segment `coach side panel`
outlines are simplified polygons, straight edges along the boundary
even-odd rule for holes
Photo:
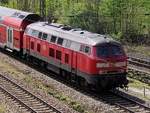
[[[7,38],[6,37],[6,27],[2,25],[0,25],[0,47],[4,48],[5,47]]]

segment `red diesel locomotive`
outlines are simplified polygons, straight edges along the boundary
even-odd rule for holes
[[[1,14],[0,21],[0,44],[1,48],[8,48],[14,51],[20,52],[24,56],[31,59],[39,62],[43,65],[44,63],[45,68],[51,69],[57,73],[58,73],[70,80],[72,80],[82,86],[93,86],[99,89],[108,89],[127,86],[128,82],[126,75],[127,73],[127,57],[120,43],[116,41],[114,41],[111,37],[104,35],[93,33],[79,29],[74,29],[70,27],[55,23],[48,24],[47,22],[36,22],[40,20],[40,18],[38,15],[31,13],[24,12],[8,8],[0,7],[0,12],[6,12]]]

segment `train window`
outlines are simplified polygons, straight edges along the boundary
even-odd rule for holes
[[[91,48],[87,46],[86,45],[84,52],[90,54],[91,52]]]
[[[3,19],[0,15],[0,23],[1,21],[2,23]]]
[[[91,48],[87,46],[83,45],[80,46],[80,51],[82,51],[82,52],[90,54],[91,52]]]
[[[41,50],[41,45],[39,44],[37,44],[37,51],[40,52]]]
[[[25,16],[26,15],[21,15],[17,18],[23,19]]]
[[[57,38],[57,37],[52,35],[51,38],[51,42],[55,43]]]
[[[122,47],[118,46],[119,45],[115,45],[109,44],[111,45],[105,45],[97,47],[97,56],[99,57],[103,57],[116,56],[124,55],[124,51],[123,51]]]
[[[39,32],[36,30],[32,30],[31,36],[32,35],[34,37],[38,37]]]
[[[110,47],[111,51],[111,55],[120,56],[118,55],[123,55],[124,53],[123,49],[119,46],[115,45],[111,45],[111,49]]]
[[[31,49],[34,50],[34,42],[31,42]]]
[[[62,38],[58,38],[57,43],[57,44],[62,45],[63,43],[63,39]]]
[[[56,50],[56,59],[61,60],[61,55],[62,55],[61,51]]]
[[[109,49],[109,47],[107,46],[99,46],[101,47],[97,47],[97,56],[100,57],[106,57],[110,56]]]
[[[42,32],[39,32],[38,37],[39,38],[41,39],[42,35]]]
[[[49,48],[49,56],[51,57],[55,57],[55,50],[53,48]]]
[[[48,34],[44,33],[43,34],[42,39],[45,40],[47,40]]]
[[[20,15],[22,13],[18,12],[16,12],[11,15],[12,17],[16,17]]]
[[[66,44],[66,47],[68,47],[68,49],[71,45],[71,41],[69,39]]]
[[[69,63],[69,55],[67,54],[65,54],[65,63]]]

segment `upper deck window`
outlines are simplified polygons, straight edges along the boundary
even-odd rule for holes
[[[3,19],[0,15],[0,23],[1,21],[2,23]]]
[[[12,17],[17,17],[22,13],[18,12],[14,12],[16,13],[12,14]]]
[[[21,19],[25,18],[25,15],[19,15],[18,19],[19,18]]]

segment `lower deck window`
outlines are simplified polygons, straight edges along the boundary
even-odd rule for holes
[[[61,51],[56,50],[56,59],[61,60]]]
[[[49,48],[49,56],[51,57],[55,57],[55,50],[53,48]]]
[[[34,42],[31,42],[31,49],[34,50]]]
[[[65,54],[65,63],[69,63],[69,55],[67,54]]]
[[[41,45],[39,44],[37,44],[37,51],[40,52],[41,50]]]

